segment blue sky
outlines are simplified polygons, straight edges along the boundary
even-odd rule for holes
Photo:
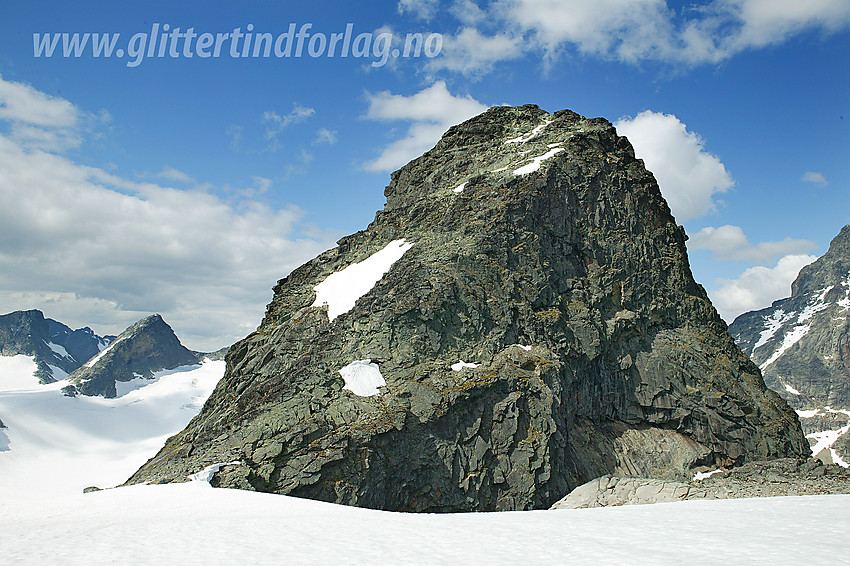
[[[564,108],[613,121],[654,173],[679,222],[687,228],[693,271],[726,319],[786,295],[798,268],[824,252],[830,240],[850,219],[850,1],[720,0],[687,3],[658,0],[396,0],[383,2],[158,2],[132,3],[4,2],[0,45],[0,312],[34,307],[73,326],[90,325],[100,333],[114,333],[150,312],[160,312],[190,347],[213,350],[241,338],[258,325],[275,281],[349,232],[365,228],[382,205],[389,172],[431,147],[443,130],[493,105],[534,103],[551,112]],[[196,33],[270,33],[274,37],[309,23],[301,57],[231,57],[226,43],[218,57],[200,58],[195,44],[177,43],[178,56],[141,58],[92,56],[91,46],[76,57],[34,55],[33,33],[120,33],[115,46],[129,52],[134,34],[149,34],[154,23]],[[356,34],[392,34],[395,49],[408,33],[439,34],[442,46],[438,55],[381,60],[383,51],[372,46],[371,57],[309,56],[309,39],[344,32],[348,23]]]

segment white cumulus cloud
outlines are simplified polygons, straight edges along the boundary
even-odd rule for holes
[[[816,260],[817,256],[807,255],[789,255],[780,259],[774,267],[758,266],[747,268],[737,279],[717,279],[715,288],[709,292],[710,298],[724,320],[729,324],[739,315],[749,311],[768,307],[774,300],[790,296],[790,285],[796,278],[801,268]]]
[[[811,250],[816,247],[816,243],[810,240],[786,238],[780,241],[771,241],[752,244],[740,226],[726,225],[718,227],[706,227],[690,235],[687,244],[690,250],[705,249],[712,251],[718,260],[747,261],[762,264],[771,263],[784,256],[797,255]]]
[[[137,183],[99,168],[83,165],[58,152],[34,147],[10,135],[0,135],[0,271],[0,313],[35,307],[72,326],[90,325],[102,333],[116,333],[148,313],[160,312],[189,347],[201,350],[217,349],[247,335],[259,323],[276,281],[306,260],[332,245],[338,234],[319,233],[301,224],[301,210],[293,206],[277,209],[243,197],[228,202],[202,190],[178,190],[151,183]],[[69,105],[16,83],[10,87],[0,79],[0,90],[24,92],[36,100],[19,102],[21,109],[51,103],[70,115]],[[59,129],[75,124],[59,117],[42,121]],[[180,179],[186,174],[169,167],[162,169],[165,178]],[[252,183],[267,190],[269,180],[257,177]],[[20,113],[3,118],[14,120]]]
[[[502,33],[490,36],[484,35],[472,27],[464,27],[457,35],[443,35],[443,46],[439,57],[429,60],[427,67],[432,72],[443,70],[451,71],[474,77],[478,77],[488,70],[493,63],[523,57],[522,37]]]
[[[421,19],[428,20],[434,16],[439,6],[439,0],[400,0],[398,3],[398,9],[399,13],[409,13]]]
[[[277,141],[280,134],[290,125],[302,122],[309,118],[315,113],[315,109],[294,103],[292,111],[282,116],[275,111],[272,110],[264,112],[262,120],[266,127],[265,136],[271,143],[273,148],[277,148]]]
[[[643,159],[647,168],[653,173],[665,198],[678,222],[683,223],[715,210],[714,195],[728,191],[735,183],[719,158],[705,150],[703,139],[689,130],[676,116],[646,110],[633,118],[624,118],[614,123],[618,133],[627,137],[633,145],[637,157]]]
[[[468,75],[488,72],[495,62],[541,52],[547,67],[563,57],[576,53],[583,56],[640,64],[647,60],[687,66],[719,63],[745,51],[783,43],[804,32],[829,34],[850,28],[850,3],[845,0],[716,0],[677,7],[663,0],[498,0],[482,5],[471,0],[458,0],[448,9],[462,24],[488,30],[496,36],[508,35],[519,38],[516,44],[519,52],[502,52],[502,59],[497,53],[471,61],[465,68],[447,64],[444,69],[458,71]],[[476,62],[479,69],[471,68]]]
[[[438,81],[431,86],[409,96],[395,94],[385,91],[368,95],[369,107],[365,116],[368,119],[389,122],[401,121],[410,123],[404,136],[392,142],[382,150],[378,157],[364,164],[365,169],[373,171],[389,171],[402,166],[431,148],[448,128],[485,111],[488,107],[469,96],[456,96],[451,94],[444,81]]]

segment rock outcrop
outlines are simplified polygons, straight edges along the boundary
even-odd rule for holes
[[[550,508],[554,509],[568,509],[672,502],[693,499],[718,499],[839,494],[850,494],[850,470],[834,465],[827,465],[816,459],[801,461],[793,459],[779,459],[765,462],[755,462],[730,470],[715,470],[698,475],[690,481],[682,482],[636,477],[603,476],[578,487]]]
[[[182,345],[170,326],[157,313],[143,319],[128,328],[112,341],[109,346],[88,361],[68,377],[69,386],[64,390],[67,395],[83,394],[116,397],[116,382],[125,382],[141,378],[151,379],[155,372],[198,363],[203,354],[189,350]]]
[[[229,349],[226,374],[198,416],[130,479],[130,483],[180,481],[212,464],[239,461],[217,472],[212,485],[265,491],[387,510],[444,512],[548,508],[575,487],[606,473],[685,480],[700,466],[736,466],[752,460],[802,456],[809,452],[794,411],[763,383],[757,367],[738,349],[689,267],[683,229],[676,225],[652,175],[609,122],[562,111],[550,115],[534,106],[494,108],[448,131],[434,149],[392,174],[385,207],[370,225],[280,280],[259,329]]]
[[[826,254],[801,270],[793,284],[791,297],[776,301],[768,308],[742,314],[730,325],[729,330],[743,351],[759,364],[767,385],[778,392],[790,405],[798,410],[804,430],[818,456],[846,466],[850,461],[850,437],[847,433],[850,428],[850,232],[849,225],[844,227],[832,242]]]
[[[36,375],[41,383],[49,383],[64,378],[108,345],[114,336],[98,337],[89,327],[73,330],[59,322],[45,317],[40,310],[15,311],[0,317],[0,355],[8,356],[21,354],[33,357],[37,367]]]
[[[628,505],[638,505],[681,501],[689,499],[713,499],[703,488],[683,482],[650,478],[622,477],[604,475],[578,487],[552,506],[551,509],[570,509]]]

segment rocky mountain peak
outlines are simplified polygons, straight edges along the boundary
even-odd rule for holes
[[[93,357],[67,378],[73,387],[68,389],[69,394],[101,395],[108,397],[116,397],[116,382],[124,382],[142,378],[151,378],[155,372],[180,366],[198,363],[200,354],[189,350],[182,345],[172,329],[159,314],[153,314],[142,319],[129,327],[111,342],[109,346]]]
[[[803,267],[792,285],[792,296],[807,294],[823,289],[831,285],[834,286],[847,285],[850,280],[850,225],[846,225],[832,241],[827,252],[813,263]]]
[[[694,282],[687,260],[684,231],[675,223],[653,177],[609,122],[563,111],[550,114],[534,106],[495,108],[449,130],[434,148],[393,174],[385,192],[387,203],[367,229],[350,236],[279,281],[259,329],[229,349],[225,376],[198,416],[129,481],[177,482],[211,465],[226,462],[213,479],[215,485],[275,492],[375,508],[411,511],[496,510],[546,508],[577,485],[606,473],[687,479],[695,467],[806,454],[807,447],[794,412],[764,384],[755,365],[735,346],[702,287]]]

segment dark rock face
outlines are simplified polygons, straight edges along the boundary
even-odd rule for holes
[[[757,368],[735,345],[702,288],[694,282],[687,260],[683,230],[677,226],[651,175],[609,122],[562,111],[550,115],[534,106],[495,108],[448,131],[433,149],[395,173],[385,192],[387,204],[367,230],[341,239],[338,246],[297,269],[279,283],[260,328],[228,351],[226,374],[198,416],[130,479],[130,483],[179,481],[213,463],[237,461],[216,474],[213,485],[259,490],[388,510],[445,512],[547,508],[576,486],[608,472],[686,479],[694,466],[740,464],[750,460],[804,455],[808,450],[794,411],[763,383]],[[338,315],[315,303],[317,286],[335,273],[401,241],[413,244],[351,309]],[[339,373],[357,359],[377,367],[386,383],[378,395],[358,396]],[[478,366],[453,369],[461,360]]]
[[[8,356],[21,354],[33,356],[38,368],[36,374],[41,383],[50,383],[65,375],[55,375],[52,366],[69,375],[108,344],[113,337],[100,338],[89,327],[73,330],[61,323],[45,317],[40,310],[15,311],[0,317],[0,355]]]
[[[827,253],[813,263],[803,268],[793,284],[791,297],[774,302],[771,307],[741,315],[730,325],[729,330],[739,345],[761,368],[767,385],[778,392],[793,407],[801,411],[803,429],[815,445],[818,433],[828,430],[838,431],[850,424],[850,291],[850,224],[833,240]],[[839,438],[835,444],[825,448],[837,449],[836,455],[850,463],[850,451],[846,450],[850,438]]]
[[[130,381],[137,378],[151,378],[155,372],[180,366],[198,363],[202,354],[190,351],[181,344],[171,328],[159,315],[155,314],[141,320],[124,331],[104,350],[70,375],[68,379],[76,391],[62,391],[67,395],[73,395],[77,392],[86,395],[102,395],[106,397],[116,397],[116,381]]]

